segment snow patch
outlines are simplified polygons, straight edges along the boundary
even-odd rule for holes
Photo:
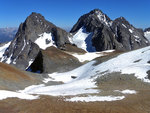
[[[123,91],[117,90],[115,90],[115,92],[119,92],[125,94],[134,94],[138,93],[134,90],[131,90],[127,89],[125,90],[121,90]]]
[[[136,42],[140,43],[141,41],[141,39],[135,39]]]
[[[29,62],[28,66],[25,68],[28,69],[30,67],[34,60],[32,58]]]
[[[100,91],[101,90],[94,89],[92,89],[96,87],[94,80],[93,82],[93,79],[90,79],[93,74],[92,69],[93,71],[94,66],[92,65],[96,62],[94,61],[92,61],[78,68],[68,72],[62,73],[57,73],[49,74],[49,78],[45,79],[44,82],[47,83],[49,81],[59,81],[64,82],[64,84],[58,85],[48,86],[40,85],[36,85],[28,87],[21,91],[21,92],[29,94],[38,94],[45,95],[60,96],[73,95],[84,94],[99,93]],[[75,79],[73,78],[72,77],[72,76],[76,77]]]
[[[77,59],[81,62],[90,61],[98,57],[105,56],[103,54],[99,54],[94,52],[95,53],[87,53],[80,55],[76,53],[71,55],[75,56],[73,57],[79,58]]]
[[[6,63],[9,64],[13,61],[11,60],[12,54],[11,54],[9,58],[6,59]]]
[[[77,78],[78,80],[84,78],[85,76],[85,80],[88,76],[89,78],[88,74],[85,74],[89,71],[87,70],[88,68],[90,72],[90,68],[93,68],[93,63],[94,65],[95,61],[91,61],[93,62],[90,62],[82,66],[80,66],[80,67],[68,72],[62,73],[56,73],[48,74],[50,78],[46,78],[43,82],[47,83],[49,81],[60,81],[66,83],[68,83],[69,81],[69,83],[73,81],[76,81]],[[75,79],[71,78],[73,77],[78,77]]]
[[[145,37],[150,41],[150,31],[148,31],[144,33]]]
[[[52,34],[53,33],[42,33],[44,34],[40,34],[38,39],[36,40],[35,41],[35,42],[40,48],[44,50],[49,47],[51,46],[55,46],[56,47],[54,40],[54,38]]]
[[[0,100],[1,100],[9,98],[16,98],[14,97],[21,99],[25,99],[29,100],[38,99],[38,96],[35,96],[23,93],[15,92],[12,91],[0,90]]]
[[[134,35],[135,38],[139,39],[139,36]]]
[[[133,33],[133,30],[129,29],[130,33]]]
[[[85,31],[87,30],[83,27],[79,29],[77,33],[73,36],[72,41],[69,42],[71,42],[76,45],[77,45],[77,47],[85,50],[86,51],[92,52],[97,51],[94,49],[96,48],[92,46],[92,37],[93,33],[89,33]]]
[[[90,96],[86,97],[75,97],[68,99],[65,100],[67,101],[76,102],[80,101],[83,102],[88,102],[101,101],[114,101],[121,100],[125,98],[125,96]]]
[[[144,48],[125,53],[120,55],[105,62],[95,65],[96,61],[92,61],[73,70],[68,72],[60,73],[55,73],[49,74],[49,77],[43,80],[46,83],[50,81],[58,81],[63,83],[65,84],[55,85],[50,86],[40,85],[30,86],[19,92],[30,94],[50,95],[55,96],[66,96],[83,94],[87,94],[100,93],[100,89],[96,89],[96,83],[95,79],[97,79],[97,77],[104,76],[109,73],[119,72],[122,74],[129,74],[130,76],[134,76],[130,74],[134,74],[137,78],[145,82],[150,82],[150,81],[147,76],[147,71],[149,71],[150,69],[150,65],[148,62],[150,59],[149,54],[150,56],[150,46]],[[135,91],[126,90],[124,91],[120,91],[123,93],[132,93]],[[97,100],[100,98],[96,98]]]
[[[115,50],[108,50],[106,51],[98,52],[94,52],[82,54],[76,54],[78,53],[72,54],[72,55],[77,58],[79,58],[77,59],[81,62],[90,61],[98,57],[105,56],[106,54],[105,53],[113,52]]]
[[[123,27],[127,28],[126,25],[122,24]]]
[[[150,81],[147,77],[147,71],[150,70],[150,64],[146,62],[150,61],[149,54],[150,56],[150,46],[148,47],[147,47],[133,51],[122,54],[115,58],[111,59],[106,62],[104,62],[99,65],[98,64],[96,68],[95,66],[95,71],[99,71],[101,73],[105,74],[115,72],[121,72],[123,74],[133,74],[138,78],[144,81],[145,82],[150,82]],[[134,62],[138,60],[141,59],[139,62]],[[124,60],[127,59],[129,60]]]
[[[106,16],[106,15],[99,11],[97,11],[95,12],[98,18],[101,22],[106,24],[107,26],[111,26],[112,23],[107,21]]]
[[[5,51],[9,46],[11,42],[9,42],[0,47],[0,57],[1,59]]]

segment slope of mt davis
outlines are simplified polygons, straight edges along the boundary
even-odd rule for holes
[[[81,16],[69,33],[64,30],[47,21],[40,13],[32,13],[24,22],[20,24],[18,31],[12,41],[0,44],[0,56],[1,60],[0,67],[0,113],[149,113],[150,111],[150,54],[150,49],[148,37],[149,29],[142,30],[136,28],[127,21],[124,17],[120,17],[114,20],[111,19],[99,9],[95,9]]]

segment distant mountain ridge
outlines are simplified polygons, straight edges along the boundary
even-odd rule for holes
[[[14,38],[16,33],[18,29],[17,27],[8,27],[6,28],[0,28],[0,43],[2,43],[7,42],[13,40],[13,38]]]

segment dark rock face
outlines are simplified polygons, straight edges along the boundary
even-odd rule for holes
[[[30,61],[34,61],[40,50],[39,46],[36,43],[35,45],[35,40],[39,38],[39,35],[46,32],[46,33],[50,33],[53,35],[55,43],[58,48],[63,48],[66,43],[69,43],[68,37],[68,33],[60,28],[57,27],[53,24],[44,19],[45,18],[41,15],[36,13],[32,13],[25,21],[25,22],[21,24],[15,37],[8,48],[5,52],[2,58],[2,61],[8,63],[8,64],[12,64],[21,69],[25,70],[28,66]],[[46,43],[49,43],[47,40]]]
[[[125,50],[129,51],[127,50],[132,50],[147,46],[149,45],[149,41],[144,37],[144,32],[139,29],[137,29],[133,26],[130,24],[129,23],[125,18],[122,17],[115,19],[113,22],[111,27],[114,33],[115,33],[116,39],[119,43],[121,43],[123,47],[122,50],[127,51]]]
[[[73,57],[73,56],[66,53],[62,51],[61,50],[54,47],[50,47],[45,50],[41,50],[36,58],[32,64],[27,70],[28,71],[39,73],[45,73],[60,72],[64,72],[69,71],[77,67],[82,65],[83,64],[79,62],[77,58]]]
[[[149,45],[149,41],[144,37],[144,32],[139,29],[137,29],[130,24],[125,18],[121,17],[116,19],[113,21],[105,14],[101,11],[98,9],[96,9],[80,17],[77,23],[75,24],[70,32],[73,34],[75,34],[79,29],[83,27],[85,28],[87,32],[91,32],[93,33],[92,40],[92,45],[95,47],[96,51],[101,51],[110,49],[114,49],[118,50],[127,51],[144,47]]]

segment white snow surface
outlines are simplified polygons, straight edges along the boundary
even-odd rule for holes
[[[12,55],[12,53],[8,59],[7,57],[6,63],[9,64],[13,61],[11,59]],[[2,60],[3,60],[3,59],[2,58]]]
[[[92,61],[78,68],[68,72],[62,73],[57,73],[49,74],[50,78],[45,79],[44,82],[47,83],[49,81],[61,81],[65,83],[65,84],[60,85],[46,86],[42,84],[43,85],[36,85],[28,87],[21,91],[19,92],[22,92],[32,94],[41,94],[46,95],[59,96],[74,95],[90,93],[99,93],[99,90],[93,89],[91,88],[95,88],[95,82],[91,79],[90,78],[93,74],[91,73],[93,68],[93,63],[94,65],[95,61]],[[78,78],[74,79],[71,77],[74,76]]]
[[[99,11],[96,11],[96,14],[98,18],[101,22],[106,24],[108,27],[112,25],[112,21],[108,22],[106,18],[106,15]]]
[[[54,43],[52,33],[45,33],[45,32],[42,34],[40,34],[38,39],[36,40],[35,41],[35,42],[40,48],[44,50],[49,47],[51,46],[55,46],[56,48],[55,41]],[[49,43],[48,44],[46,43],[48,40]]]
[[[97,51],[94,49],[96,48],[92,46],[92,40],[91,42],[93,33],[86,32],[86,29],[83,27],[81,27],[77,32],[75,35],[74,34],[72,39],[70,38],[69,38],[72,43],[76,45],[77,45],[77,47],[85,50],[86,51],[93,52]]]
[[[150,41],[150,31],[148,31],[144,33],[145,37]]]
[[[93,53],[89,53],[81,54],[81,55],[76,53],[71,55],[75,56],[73,57],[79,58],[77,59],[81,62],[90,61],[98,57],[104,56],[104,54],[100,54],[100,52],[98,55],[98,52],[91,52]]]
[[[38,96],[35,96],[23,93],[16,92],[3,90],[0,90],[0,100],[2,100],[8,98],[16,98],[14,97],[21,99],[25,99],[29,100],[38,99]]]
[[[121,100],[125,98],[125,96],[113,96],[109,95],[111,96],[95,96],[81,97],[75,97],[68,99],[66,99],[66,101],[77,102],[79,101],[84,102],[88,102],[101,101],[114,101]]]
[[[129,29],[130,33],[133,33],[133,30]]]
[[[28,66],[25,68],[28,69],[30,67],[34,60],[32,59],[30,59]]]
[[[129,76],[135,76],[139,79],[140,79],[144,82],[150,82],[150,81],[147,76],[147,71],[150,70],[150,64],[147,62],[150,61],[150,46],[147,47],[129,52],[122,54],[105,62],[95,65],[96,61],[90,61],[90,62],[75,69],[71,71],[62,73],[55,73],[49,74],[49,77],[43,80],[46,83],[50,81],[60,81],[64,83],[64,84],[48,86],[41,84],[43,85],[38,85],[30,86],[19,92],[30,94],[50,95],[55,96],[66,96],[83,94],[87,94],[91,93],[93,94],[100,93],[100,90],[95,88],[97,87],[95,83],[96,83],[95,79],[100,76],[105,76],[105,74],[116,72],[119,72],[123,74],[134,74]],[[130,89],[125,91],[121,92],[123,93],[131,93]]]
[[[0,57],[1,59],[5,51],[9,46],[11,42],[9,42],[0,47]]]
[[[134,90],[131,90],[127,89],[125,90],[121,90],[123,91],[117,90],[115,90],[115,92],[119,92],[125,94],[134,94],[138,93]]]
[[[126,25],[122,24],[123,27],[127,28]]]
[[[139,39],[139,36],[134,35],[135,38]]]
[[[149,46],[147,47],[133,51],[122,54],[117,57],[114,58],[107,61],[108,62],[103,62],[103,63],[95,67],[95,71],[104,72],[105,72],[104,74],[108,73],[117,72],[121,72],[123,74],[134,74],[137,78],[141,79],[145,82],[150,82],[150,81],[147,77],[147,73],[146,73],[149,69],[150,71],[150,64],[147,62],[150,61],[149,54],[150,56],[150,46]]]
[[[105,53],[113,52],[115,50],[105,50],[107,51],[99,52],[88,52],[84,54],[78,54],[76,53],[72,54],[74,57],[79,58],[77,59],[81,62],[90,61],[98,57],[105,56],[106,54]]]

